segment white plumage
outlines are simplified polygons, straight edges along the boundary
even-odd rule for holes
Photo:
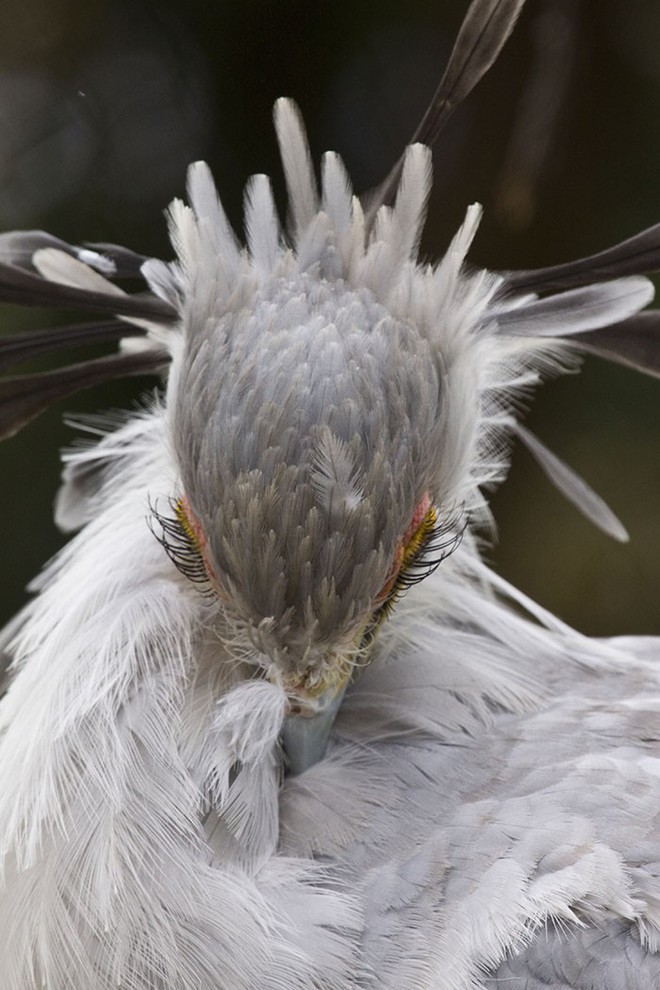
[[[631,318],[653,297],[648,280],[632,275],[544,296],[464,263],[481,214],[474,205],[441,262],[421,268],[416,255],[431,178],[430,152],[416,144],[406,154],[395,204],[367,220],[336,154],[324,157],[320,195],[296,109],[280,100],[275,113],[293,222],[289,241],[280,229],[267,178],[253,177],[246,191],[247,249],[236,241],[204,164],[189,170],[189,202],[170,209],[176,263],[146,262],[141,271],[156,299],[123,311],[127,337],[148,327],[148,336],[125,342],[126,352],[171,365],[163,395],[84,449],[69,454],[57,511],[61,526],[81,530],[38,579],[36,596],[10,630],[15,675],[0,707],[0,990],[367,990],[473,990],[506,986],[614,990],[660,986],[659,772],[660,644],[652,639],[591,640],[570,629],[489,571],[479,554],[479,530],[490,522],[483,488],[504,478],[511,433],[522,434],[560,487],[611,532],[619,525],[603,505],[515,421],[515,397],[568,363],[581,334]],[[3,246],[15,265],[48,281],[106,296],[110,313],[118,304],[109,255],[54,245],[43,235],[6,235]],[[330,693],[339,707],[326,754],[298,775],[283,776],[291,724],[311,726]]]

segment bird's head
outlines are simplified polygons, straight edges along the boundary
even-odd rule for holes
[[[282,683],[304,705],[346,680],[379,613],[386,608],[406,572],[443,526],[433,502],[432,460],[442,395],[440,370],[429,347],[413,326],[394,318],[370,293],[305,273],[273,279],[257,289],[250,307],[209,321],[203,341],[187,355],[180,382],[176,430],[185,495],[177,509],[183,527],[203,557],[205,572],[234,629],[248,641],[269,677]]]
[[[463,255],[451,259],[453,279],[417,266],[416,252],[430,180],[429,152],[420,146],[410,149],[395,209],[382,208],[369,234],[338,157],[325,156],[322,197],[316,193],[305,141],[294,105],[280,100],[276,116],[294,218],[290,243],[283,241],[265,177],[253,179],[247,191],[247,248],[239,248],[203,166],[193,168],[188,186],[192,209],[177,204],[172,215],[181,268],[183,343],[171,373],[173,439],[183,484],[169,526],[169,550],[184,571],[203,580],[222,614],[225,636],[263,675],[286,689],[291,713],[310,725],[314,716],[335,711],[353,671],[365,661],[375,628],[403,588],[427,574],[458,542],[474,480],[469,480],[478,442],[480,401],[470,341],[496,280],[480,278],[478,287],[458,274]]]
[[[287,99],[276,103],[275,121],[288,191],[290,223],[283,234],[267,177],[253,176],[245,192],[245,246],[234,236],[205,165],[190,168],[188,205],[174,201],[170,227],[178,260],[170,265],[112,245],[79,248],[37,231],[1,235],[0,298],[109,314],[109,322],[68,326],[5,342],[3,367],[82,340],[122,340],[121,352],[49,372],[6,377],[0,397],[0,436],[11,435],[56,399],[115,377],[169,369],[166,412],[177,475],[170,516],[156,510],[164,546],[183,574],[205,585],[225,649],[285,691],[290,712],[284,736],[294,770],[320,756],[329,726],[353,672],[368,660],[375,630],[403,589],[428,574],[458,543],[466,524],[488,517],[482,490],[505,476],[507,440],[513,434],[523,441],[557,487],[602,529],[621,540],[626,531],[593,491],[519,423],[514,396],[536,383],[543,368],[569,366],[569,352],[597,354],[657,375],[657,325],[653,314],[636,315],[653,297],[653,286],[635,273],[658,269],[660,224],[604,252],[563,265],[499,275],[466,269],[464,261],[481,215],[473,205],[444,257],[435,265],[420,265],[418,248],[431,181],[431,150],[449,117],[494,62],[525,0],[472,0],[443,76],[410,146],[371,195],[358,200],[337,154],[324,155],[319,190],[299,114]],[[99,471],[88,474],[85,460],[67,472],[57,516],[66,529],[94,518]],[[140,276],[152,291],[128,295],[109,279]]]

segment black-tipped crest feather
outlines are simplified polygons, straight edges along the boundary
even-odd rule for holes
[[[168,323],[175,322],[176,312],[169,304],[151,294],[119,295],[108,295],[46,280],[25,270],[0,262],[0,301],[30,306],[46,306],[60,309],[85,310],[106,315],[117,315]]]
[[[571,344],[585,353],[592,353],[609,361],[623,365],[651,376],[660,378],[660,310],[650,310],[638,314],[618,324],[579,334],[570,340]]]
[[[649,274],[660,270],[660,224],[656,224],[610,248],[589,256],[569,262],[534,270],[513,271],[506,273],[507,284],[517,292],[536,292],[540,293],[574,288],[597,282],[638,274]]]
[[[50,371],[0,379],[0,440],[10,437],[43,412],[54,402],[80,391],[114,379],[130,376],[156,374],[166,367],[169,357],[166,352],[150,350],[136,353],[115,354]]]
[[[473,0],[462,23],[447,66],[439,85],[424,116],[413,135],[410,144],[418,142],[433,148],[450,115],[467,96],[493,64],[509,36],[526,0]],[[381,185],[366,197],[367,212],[367,225],[371,224],[379,207],[391,201],[398,186],[404,160],[403,154]]]
[[[0,372],[21,363],[46,354],[60,351],[70,347],[81,347],[103,343],[117,343],[123,338],[145,336],[146,330],[119,320],[106,322],[76,324],[50,328],[9,336],[0,336]]]

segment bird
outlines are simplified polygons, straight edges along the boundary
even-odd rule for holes
[[[281,225],[268,178],[254,175],[245,188],[245,244],[232,230],[206,164],[189,167],[186,203],[175,199],[167,215],[175,260],[167,263],[112,244],[76,246],[39,231],[0,234],[0,299],[95,314],[99,319],[0,340],[1,369],[82,342],[117,343],[116,352],[51,371],[8,375],[0,380],[0,432],[8,437],[57,399],[111,378],[150,373],[162,383],[137,410],[87,421],[90,442],[67,452],[54,517],[71,539],[33,583],[33,597],[0,636],[5,667],[0,711],[0,990],[494,990],[498,987],[617,990],[660,987],[659,767],[660,641],[653,637],[587,638],[490,570],[482,549],[493,526],[487,493],[506,478],[512,442],[521,441],[561,492],[607,534],[625,540],[625,529],[601,498],[520,421],[535,385],[593,353],[658,377],[660,326],[647,273],[660,267],[660,224],[587,258],[543,269],[497,272],[476,268],[467,260],[482,209],[472,204],[442,259],[422,264],[418,250],[432,178],[431,151],[447,119],[496,60],[522,8],[523,0],[472,0],[429,112],[381,186],[359,199],[338,154],[325,153],[317,180],[300,113],[290,99],[277,100],[274,118],[288,195],[289,223]],[[140,278],[138,293],[115,283]]]

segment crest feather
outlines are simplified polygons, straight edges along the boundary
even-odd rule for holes
[[[259,174],[251,177],[247,184],[245,192],[245,224],[248,247],[253,265],[261,274],[269,274],[273,270],[279,254],[281,233],[269,178],[265,175]]]
[[[282,98],[276,101],[274,109],[274,120],[283,166],[293,224],[294,241],[298,238],[314,217],[318,208],[318,194],[313,167],[303,122],[297,105],[290,99]]]

